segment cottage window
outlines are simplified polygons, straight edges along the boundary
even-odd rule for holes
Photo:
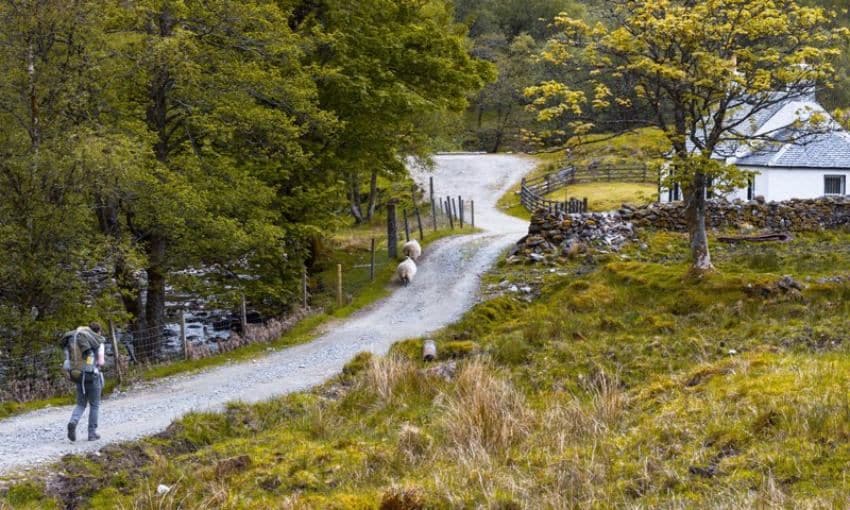
[[[668,201],[672,202],[680,200],[680,187],[678,183],[674,183],[672,187],[668,189]]]
[[[824,195],[845,195],[845,176],[841,175],[828,175],[824,177]]]

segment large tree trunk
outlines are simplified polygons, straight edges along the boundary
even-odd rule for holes
[[[371,170],[370,183],[369,196],[368,203],[367,216],[367,220],[371,220],[373,218],[376,206],[377,200],[377,183],[378,171],[376,167]]]
[[[694,274],[699,275],[714,270],[711,259],[706,228],[706,175],[698,171],[694,176],[692,182],[687,191],[685,213],[688,226],[692,265],[691,269]]]
[[[153,234],[146,245],[148,258],[146,300],[145,298],[144,314],[138,317],[136,337],[136,354],[143,360],[153,359],[160,352],[165,309],[165,295],[166,269],[165,265],[166,253],[166,243],[164,239]]]

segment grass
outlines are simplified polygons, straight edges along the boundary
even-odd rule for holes
[[[234,404],[223,414],[192,414],[175,423],[166,433],[74,462],[76,467],[45,486],[36,475],[11,487],[6,503],[23,508],[67,504],[62,487],[71,486],[91,508],[190,508],[463,508],[847,508],[850,489],[850,336],[850,276],[840,268],[850,267],[850,232],[799,234],[792,243],[746,246],[713,245],[718,272],[698,281],[687,279],[687,239],[680,234],[645,233],[642,240],[621,253],[568,259],[556,266],[501,265],[483,279],[490,296],[456,323],[434,335],[442,361],[433,365],[420,361],[422,338],[396,344],[387,358],[358,355],[337,378],[320,388],[254,405]],[[529,303],[501,290],[501,282],[533,285],[536,298]],[[785,291],[775,283],[786,273],[805,286],[803,291]],[[173,487],[167,498],[155,494],[159,483]]]
[[[657,186],[653,184],[617,182],[598,182],[594,183],[583,183],[571,185],[549,194],[545,198],[558,201],[564,201],[570,198],[588,199],[588,210],[596,212],[603,212],[618,209],[622,204],[643,205],[654,202],[657,197]]]

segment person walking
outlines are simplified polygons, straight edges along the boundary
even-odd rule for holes
[[[70,379],[76,383],[76,404],[67,427],[67,436],[69,440],[76,441],[76,431],[77,425],[87,405],[89,409],[88,422],[88,441],[94,441],[101,438],[97,432],[100,403],[103,386],[103,377],[101,371],[105,361],[105,340],[101,333],[101,326],[94,321],[88,327],[82,326],[72,331],[67,332],[63,337],[63,346],[65,354],[65,361],[64,368],[68,373]]]

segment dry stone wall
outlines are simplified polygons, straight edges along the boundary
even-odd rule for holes
[[[687,227],[683,202],[676,202],[636,207],[625,205],[618,211],[611,213],[568,214],[539,210],[533,214],[527,235],[519,241],[510,254],[512,261],[522,260],[522,256],[533,261],[542,261],[547,256],[567,256],[593,249],[607,251],[617,251],[626,243],[636,239],[636,229],[649,228],[685,232]],[[838,197],[776,202],[753,201],[747,202],[710,201],[707,210],[707,226],[712,229],[733,229],[742,228],[776,232],[803,232],[844,227],[850,223],[850,199]]]

